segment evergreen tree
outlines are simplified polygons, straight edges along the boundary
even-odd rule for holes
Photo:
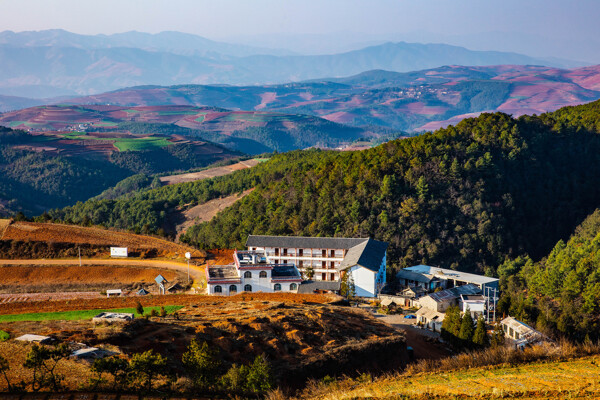
[[[484,320],[482,316],[480,316],[477,321],[477,324],[474,332],[472,341],[476,346],[481,347],[487,347],[489,344],[489,338],[486,329],[486,325]]]
[[[458,306],[452,306],[447,309],[443,322],[442,321],[441,335],[443,339],[448,341],[451,343],[456,344],[458,336],[460,331],[462,319]]]
[[[469,309],[467,309],[462,318],[458,337],[462,341],[465,346],[469,346],[472,341],[474,332],[474,323]]]
[[[496,322],[493,333],[491,339],[491,345],[492,347],[496,347],[503,346],[505,342],[505,333],[500,322]]]
[[[192,340],[188,348],[187,352],[182,355],[182,362],[185,368],[186,372],[197,386],[202,387],[209,387],[214,385],[217,379],[218,373],[221,367],[221,363],[216,354],[215,350],[213,349],[204,341],[201,346],[196,340]]]

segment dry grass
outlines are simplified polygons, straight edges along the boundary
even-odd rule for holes
[[[0,354],[9,361],[10,368],[7,374],[11,382],[15,384],[21,381],[30,382],[32,378],[32,370],[23,367],[26,356],[32,345],[28,343],[14,341],[10,340],[5,342],[0,342]],[[64,385],[69,388],[78,388],[81,383],[87,383],[92,375],[88,364],[70,359],[66,359],[59,362],[57,369],[57,373],[65,376]],[[7,387],[5,379],[0,379],[0,391],[6,391]]]
[[[167,357],[177,366],[181,357],[192,337],[206,342],[220,353],[219,357],[226,363],[248,364],[258,355],[265,354],[271,363],[275,374],[280,381],[292,384],[304,384],[307,375],[318,376],[345,372],[350,373],[367,364],[365,360],[372,356],[373,352],[385,352],[397,360],[404,348],[404,338],[396,331],[367,313],[354,309],[326,304],[321,304],[336,298],[319,295],[266,294],[255,293],[227,298],[204,296],[163,296],[141,299],[145,308],[157,301],[189,305],[178,311],[178,317],[137,319],[131,324],[117,327],[93,324],[90,320],[67,321],[10,322],[0,326],[14,337],[24,333],[29,333],[54,336],[63,341],[75,341],[97,346],[113,346],[120,351],[127,354],[153,349]],[[115,306],[127,299],[111,299]],[[72,303],[62,302],[62,306],[71,307]],[[88,307],[77,301],[77,306],[83,308]],[[78,378],[83,379],[81,373],[76,373]]]
[[[104,309],[134,307],[138,300],[145,306],[179,305],[218,306],[216,312],[228,310],[221,305],[232,304],[234,309],[242,303],[254,300],[304,304],[308,303],[319,304],[327,303],[337,299],[335,296],[306,294],[306,295],[282,293],[254,293],[225,297],[201,295],[187,295],[179,294],[141,297],[120,297],[96,299],[65,300],[53,301],[28,302],[5,304],[0,304],[0,314],[12,314],[40,312],[71,311],[85,309]]]
[[[158,255],[166,257],[183,257],[186,251],[192,252],[194,257],[204,257],[205,253],[187,246],[181,245],[151,236],[137,235],[129,233],[92,227],[83,227],[71,225],[45,223],[19,222],[11,223],[5,230],[2,240],[26,241],[83,244],[107,246],[119,246],[142,250],[155,250]]]
[[[600,371],[600,346],[590,343],[578,346],[563,342],[561,345],[541,345],[527,349],[523,352],[507,348],[503,348],[464,354],[437,361],[423,360],[409,367],[402,373],[382,377],[372,382],[362,382],[355,379],[347,379],[330,383],[312,381],[298,398],[328,400],[369,398],[370,399],[392,399],[469,398],[486,399],[512,397],[537,399],[544,398],[600,398],[600,383],[598,379]],[[277,398],[274,392],[273,399]]]

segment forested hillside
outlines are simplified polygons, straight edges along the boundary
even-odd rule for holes
[[[210,222],[191,228],[183,240],[201,247],[223,247],[242,246],[248,234],[370,236],[390,242],[389,257],[391,266],[404,266],[425,263],[466,270],[479,270],[492,274],[505,258],[527,254],[536,259],[545,256],[559,239],[567,237],[577,224],[600,204],[600,135],[584,117],[599,104],[595,103],[537,117],[512,118],[504,114],[484,114],[475,119],[465,120],[456,126],[408,139],[392,141],[369,150],[348,153],[313,151],[282,154],[255,168],[205,182],[179,185],[143,192],[126,198],[90,202],[51,213],[54,218],[77,223],[93,223],[154,232],[162,227],[170,211],[179,206],[190,206],[218,196],[256,187],[254,192],[221,213]]]
[[[241,155],[215,146],[220,152],[212,152],[203,149],[203,142],[197,145],[173,144],[164,147],[135,151],[114,151],[108,156],[92,151],[80,150],[86,146],[76,146],[72,152],[54,147],[58,141],[43,135],[32,135],[23,131],[0,127],[0,216],[20,211],[35,215],[52,208],[63,207],[79,201],[84,201],[113,186],[123,179],[138,173],[153,174],[203,167],[222,160]],[[150,186],[146,184],[139,187]]]
[[[587,337],[593,340],[599,340],[600,333],[600,208],[583,222],[567,242],[560,240],[546,259],[535,264],[529,257],[521,257],[515,260],[509,260],[499,267],[499,272],[502,278],[504,294],[499,304],[499,310],[535,325],[539,329],[548,333],[559,332],[567,337],[581,341]]]

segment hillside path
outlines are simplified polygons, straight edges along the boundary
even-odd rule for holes
[[[176,270],[187,274],[188,267],[187,263],[163,260],[140,260],[118,259],[81,259],[82,266],[135,266],[160,268]],[[0,265],[24,265],[28,266],[65,265],[79,265],[79,259],[0,259]],[[203,267],[194,265],[190,262],[189,270],[190,274],[190,278],[197,282],[204,282],[204,271]]]

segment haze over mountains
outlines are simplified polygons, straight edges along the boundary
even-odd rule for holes
[[[343,77],[375,69],[404,72],[438,67],[444,65],[470,65],[474,66],[507,64],[565,66],[563,61],[552,62],[515,53],[488,51],[474,51],[461,47],[442,44],[388,43],[339,54],[313,56],[309,55],[293,55],[288,51],[216,42],[194,35],[172,32],[163,32],[155,35],[133,32],[111,35],[80,35],[60,30],[15,33],[10,31],[0,33],[0,95],[39,98],[59,96],[93,94],[135,85],[214,84],[231,84],[240,85],[281,83],[328,77]]]
[[[335,122],[355,126],[375,125],[400,130],[413,130],[434,129],[482,112],[500,111],[517,116],[552,111],[564,106],[581,104],[600,98],[600,67],[587,67],[569,70],[546,67],[505,65],[480,67],[451,66],[406,73],[375,70],[344,78],[331,78],[280,85],[230,86],[185,85],[171,86],[148,86],[128,88],[102,94],[70,99],[65,102],[73,104],[109,104],[125,106],[157,106],[178,105],[219,107],[232,110],[274,111],[289,114],[306,114],[316,116]],[[17,113],[0,118],[0,122],[30,120]],[[17,124],[12,127],[26,127]]]

